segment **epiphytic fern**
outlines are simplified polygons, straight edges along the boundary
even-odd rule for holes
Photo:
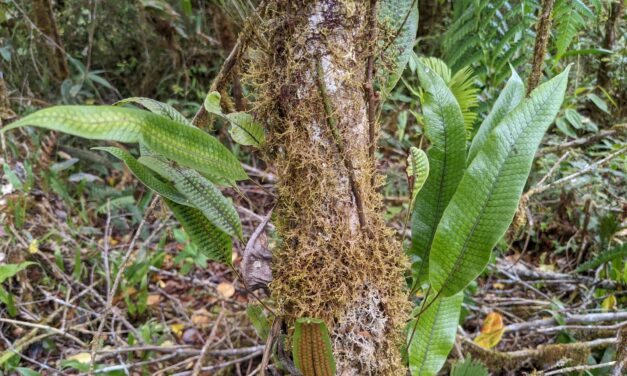
[[[242,230],[238,215],[230,201],[226,199],[214,184],[234,186],[236,181],[246,179],[247,175],[233,154],[215,138],[197,128],[171,106],[151,99],[134,97],[122,101],[117,104],[134,103],[142,105],[150,111],[114,106],[61,106],[44,109],[23,118],[2,129],[2,132],[27,125],[60,131],[90,139],[111,140],[127,143],[138,143],[141,154],[139,160],[123,149],[112,147],[96,148],[106,151],[122,161],[133,174],[149,188],[161,195],[201,252],[210,259],[231,264],[231,236],[242,239]],[[246,123],[232,125],[254,132],[252,139],[247,132],[234,137],[235,141],[258,146],[263,142],[263,132],[248,114],[237,113],[223,118],[232,123]],[[218,112],[213,107],[209,111]]]

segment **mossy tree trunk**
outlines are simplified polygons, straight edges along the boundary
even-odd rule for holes
[[[605,35],[601,47],[607,50],[613,50],[616,38],[618,28],[625,6],[624,0],[619,0],[612,3],[609,7],[609,14],[605,26]],[[602,59],[601,58],[597,75],[597,85],[608,90],[608,84],[610,80],[608,64],[608,59]]]
[[[383,221],[380,195],[376,191],[376,185],[383,182],[379,177],[373,179],[375,160],[369,152],[370,140],[366,88],[368,57],[373,47],[370,2],[342,0],[298,1],[279,0],[268,5],[265,12],[269,53],[252,52],[251,75],[259,91],[257,109],[261,118],[265,118],[270,131],[268,147],[269,157],[277,170],[279,200],[276,212],[282,244],[273,256],[273,276],[271,290],[288,325],[300,316],[325,319],[330,331],[339,375],[402,375],[406,372],[401,362],[402,328],[408,316],[408,307],[404,276],[407,265],[401,246]]]
[[[35,24],[45,36],[42,46],[45,50],[48,63],[55,79],[61,81],[68,77],[69,73],[68,65],[63,50],[61,39],[60,39],[50,0],[33,0],[32,3]]]

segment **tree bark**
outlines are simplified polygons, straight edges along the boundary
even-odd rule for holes
[[[624,0],[616,0],[610,7],[610,13],[605,26],[605,35],[602,44],[603,49],[611,50],[613,49],[616,37],[617,26],[622,16],[624,10],[625,4]],[[606,89],[609,82],[608,67],[608,61],[605,59],[601,59],[597,73],[597,84],[601,87]]]
[[[404,277],[407,262],[400,244],[383,222],[380,196],[375,189],[382,179],[374,178],[374,158],[369,152],[370,145],[367,96],[364,89],[367,78],[367,62],[374,43],[368,21],[371,2],[339,0],[299,1],[279,0],[267,6],[265,32],[271,51],[252,51],[248,77],[258,90],[256,110],[259,118],[266,119],[269,132],[267,153],[277,170],[279,199],[275,212],[277,229],[283,244],[273,254],[273,281],[269,287],[280,311],[289,327],[297,317],[313,317],[325,320],[329,329],[339,375],[404,375],[406,371],[401,362],[402,331],[409,309]]]
[[[52,9],[52,5],[50,0],[33,0],[32,4],[34,15],[34,22],[47,39],[42,47],[46,50],[46,57],[55,79],[61,81],[69,76],[69,69],[65,56]]]
[[[542,72],[546,49],[550,35],[552,20],[551,16],[555,0],[543,0],[542,5],[541,13],[536,25],[536,35],[533,58],[532,59],[532,69],[528,79],[527,92],[528,96],[539,84],[542,76]]]

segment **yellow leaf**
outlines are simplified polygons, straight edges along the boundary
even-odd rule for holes
[[[503,318],[499,313],[495,312],[490,312],[486,317],[481,328],[481,332],[474,340],[474,342],[485,349],[489,349],[495,347],[500,341],[502,337],[504,331]]]
[[[483,324],[481,329],[481,333],[491,333],[503,329],[503,321],[502,317],[499,313],[495,312],[490,312],[486,317]]]
[[[29,252],[32,254],[34,254],[38,252],[39,250],[39,244],[37,239],[33,239],[29,245]]]
[[[487,333],[481,333],[473,340],[476,344],[486,349],[494,348],[500,341],[504,332],[504,328],[491,332]]]
[[[501,283],[498,282],[493,284],[493,287],[497,289],[502,290],[506,287],[505,286],[503,283]]]
[[[231,298],[235,293],[235,289],[233,285],[231,283],[225,282],[221,282],[217,287],[217,291],[220,296],[225,299]]]
[[[161,347],[170,348],[168,347],[173,347],[174,345],[172,341],[168,340],[164,341],[160,346]]]
[[[91,354],[86,352],[82,352],[84,353],[79,353],[68,357],[67,360],[72,360],[76,361],[80,363],[87,364],[91,363]]]
[[[549,264],[541,264],[540,266],[539,264],[539,269],[545,272],[555,272],[556,270],[556,269],[555,265]]]
[[[617,305],[617,301],[616,297],[612,294],[605,299],[603,301],[601,306],[604,311],[610,311],[615,310]]]
[[[183,330],[185,326],[184,324],[180,323],[175,323],[170,325],[170,328],[173,334],[179,337],[183,334]]]

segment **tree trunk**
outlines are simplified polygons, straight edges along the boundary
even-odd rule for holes
[[[289,327],[297,317],[313,317],[325,320],[329,328],[339,375],[403,375],[406,371],[401,362],[402,328],[408,316],[408,302],[404,276],[408,264],[401,247],[383,221],[380,195],[374,189],[383,179],[373,179],[375,161],[369,152],[368,102],[364,92],[368,54],[372,49],[369,2],[341,0],[299,1],[278,0],[266,8],[269,53],[252,52],[251,78],[258,89],[257,117],[266,119],[270,132],[268,146],[269,159],[275,164],[278,180],[277,230],[283,242],[273,255],[273,282],[269,287]]]
[[[612,50],[615,42],[617,27],[623,13],[625,5],[624,0],[619,0],[610,5],[610,13],[605,26],[605,35],[602,44],[602,49]],[[599,68],[597,74],[597,84],[606,90],[609,82],[608,67],[608,62],[605,58],[600,61]]]
[[[46,50],[47,59],[55,79],[61,81],[68,77],[69,71],[67,61],[62,47],[62,43],[58,33],[52,9],[52,5],[50,0],[33,0],[32,4],[34,15],[34,21],[36,25],[45,36],[45,40],[42,47]]]

